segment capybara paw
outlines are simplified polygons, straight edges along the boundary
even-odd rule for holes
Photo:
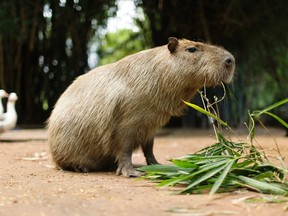
[[[159,163],[154,157],[152,158],[146,158],[147,165],[159,164]]]
[[[89,172],[89,169],[87,167],[79,165],[73,167],[76,172],[84,172],[85,173]]]
[[[118,167],[117,171],[116,172],[117,175],[121,175],[121,174],[125,177],[129,178],[130,177],[139,177],[143,175],[143,173],[133,168],[124,168],[126,167],[120,168]]]

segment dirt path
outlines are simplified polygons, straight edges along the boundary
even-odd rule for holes
[[[129,179],[117,176],[113,173],[89,173],[89,174],[65,172],[54,169],[51,162],[46,141],[46,130],[15,130],[1,134],[0,151],[0,216],[15,215],[30,215],[104,215],[131,216],[137,215],[162,216],[166,215],[177,216],[197,216],[230,215],[277,216],[288,215],[288,203],[277,204],[265,203],[248,203],[240,200],[246,197],[251,196],[259,196],[258,194],[246,191],[238,191],[234,193],[216,195],[212,197],[205,195],[172,195],[172,188],[158,188],[148,181],[142,180]],[[188,153],[192,153],[205,146],[212,144],[214,140],[212,131],[194,131],[187,132],[166,131],[157,137],[155,143],[155,153],[160,163],[167,163],[168,159],[182,156]],[[285,131],[272,129],[271,132],[276,139],[283,155],[288,157],[288,138],[284,137]],[[275,146],[272,138],[260,132],[257,139],[261,146],[269,151]],[[133,156],[134,164],[144,164],[144,158],[140,152],[136,152]]]

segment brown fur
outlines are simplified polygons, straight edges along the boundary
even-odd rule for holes
[[[86,172],[107,169],[117,169],[117,174],[121,174],[127,177],[141,175],[132,167],[131,156],[133,151],[141,146],[148,164],[158,163],[153,154],[153,140],[156,129],[166,124],[172,116],[180,116],[184,106],[181,99],[191,100],[197,90],[204,86],[211,86],[230,81],[234,72],[235,62],[234,57],[228,52],[222,48],[198,42],[169,38],[169,46],[162,46],[136,53],[114,63],[99,67],[77,78],[67,89],[58,100],[48,122],[48,140],[53,159],[58,166],[63,169]],[[187,49],[194,47],[198,50],[192,52]]]

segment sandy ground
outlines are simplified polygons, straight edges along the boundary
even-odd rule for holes
[[[243,190],[232,193],[215,195],[211,197],[207,195],[175,195],[172,188],[159,188],[149,181],[124,178],[111,172],[91,173],[86,174],[60,171],[54,168],[51,162],[46,141],[47,134],[45,130],[13,130],[0,135],[0,216],[21,215],[41,215],[109,215],[126,216],[139,215],[160,216],[164,215],[179,216],[188,216],[236,215],[275,216],[288,215],[288,203],[274,204],[275,203],[254,202],[250,203],[242,201],[249,197],[260,196],[259,194]],[[196,151],[203,147],[214,143],[213,132],[209,130],[204,131],[192,130],[190,131],[164,131],[157,136],[155,142],[155,153],[160,163],[166,163],[171,158],[179,157]],[[270,131],[276,139],[282,154],[288,157],[288,138],[284,136],[284,130],[271,129]],[[275,147],[274,139],[260,130],[257,137],[258,143],[269,152]],[[141,152],[135,152],[133,156],[133,163],[145,165],[144,158]],[[241,136],[244,140],[246,136]]]

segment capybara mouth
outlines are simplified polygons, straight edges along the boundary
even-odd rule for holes
[[[226,83],[226,84],[230,83],[233,79],[234,72],[234,68],[232,71],[228,71],[225,69],[223,70],[217,71],[213,77],[207,77],[207,79],[205,79],[203,84],[204,84],[205,87],[215,87],[221,85],[222,83]]]
[[[207,73],[207,76],[204,81],[204,86],[209,87],[214,87],[219,85],[222,83],[230,83],[233,79],[233,77],[235,69],[235,60],[233,56],[233,55],[228,52],[227,52],[224,57],[223,59],[223,63],[219,68],[214,71],[211,71]]]
[[[219,71],[215,74],[218,74],[216,79],[214,79],[215,83],[215,86],[220,85],[222,83],[226,83],[226,84],[230,83],[233,79],[234,72],[235,68],[235,61],[233,57],[233,60],[229,61],[229,64],[225,65],[224,69]]]
[[[226,70],[224,74],[223,78],[224,79],[220,82],[229,83],[233,80],[234,70],[233,68],[233,70],[229,71]]]

